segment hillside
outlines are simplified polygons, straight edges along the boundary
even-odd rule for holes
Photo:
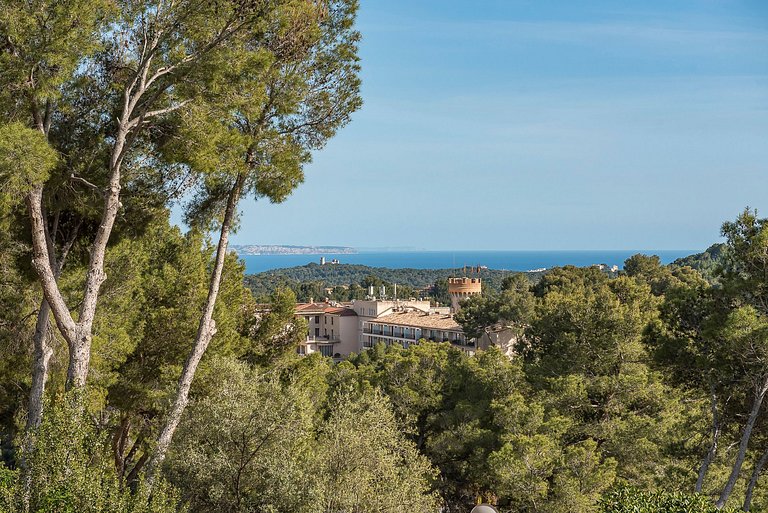
[[[722,261],[725,244],[721,243],[717,243],[712,245],[703,252],[695,254],[675,260],[671,265],[680,266],[689,266],[699,271],[707,280],[711,282],[715,280],[714,275],[716,268]]]
[[[244,281],[256,297],[264,298],[279,286],[287,286],[295,291],[300,301],[329,296],[339,300],[353,299],[356,295],[364,297],[365,293],[364,287],[370,284],[377,286],[383,284],[391,291],[392,285],[397,284],[401,298],[410,295],[418,295],[418,291],[430,288],[427,294],[439,301],[447,302],[445,281],[450,277],[457,276],[457,269],[432,269],[400,268],[396,269],[353,264],[320,265],[314,262],[305,265],[287,268],[276,269],[246,276]],[[669,265],[678,266],[689,266],[701,272],[708,280],[712,281],[714,270],[721,257],[724,244],[714,244],[705,251],[675,260]],[[504,278],[517,273],[513,271],[489,269],[483,269],[480,275],[484,283],[484,289],[488,291],[499,291]],[[537,282],[546,271],[524,272],[531,282]],[[337,288],[333,293],[326,289]]]
[[[403,294],[411,294],[416,291],[431,287],[436,283],[445,281],[449,277],[458,275],[456,269],[426,269],[404,268],[397,269],[351,264],[320,265],[315,262],[307,265],[273,270],[246,276],[245,281],[256,297],[267,295],[279,285],[287,285],[297,292],[300,300],[306,300],[314,288],[316,298],[324,288],[341,287],[348,287],[353,284],[369,283],[378,285],[380,281],[388,287],[396,283]],[[483,269],[480,276],[489,290],[499,290],[504,277],[517,273],[490,269]],[[544,273],[540,272],[528,272],[529,279],[536,281]],[[302,294],[302,284],[307,292]]]

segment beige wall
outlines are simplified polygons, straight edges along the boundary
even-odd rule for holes
[[[303,347],[303,354],[311,354],[315,352],[321,352],[321,347],[332,342],[332,355],[338,354],[346,356],[353,352],[360,352],[358,316],[343,316],[336,314],[321,313],[317,314],[299,314],[306,319],[308,327],[306,340],[301,343]],[[320,319],[316,322],[316,317]]]
[[[340,334],[340,338],[341,342],[338,345],[337,350],[341,355],[346,356],[353,352],[359,353],[361,349],[360,346],[358,316],[339,316]]]

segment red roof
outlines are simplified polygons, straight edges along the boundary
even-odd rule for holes
[[[352,309],[344,307],[333,307],[325,309],[325,313],[343,316],[357,316],[357,313]]]
[[[309,303],[297,304],[296,309],[296,313],[309,314],[316,314],[325,313],[342,316],[356,316],[357,314],[353,309],[345,307],[332,306],[328,303],[322,302],[320,303]]]

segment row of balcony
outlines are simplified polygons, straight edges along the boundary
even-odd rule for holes
[[[403,333],[395,333],[391,330],[387,330],[364,328],[363,333],[371,335],[388,336],[386,337],[402,338],[412,340],[417,340],[415,333],[411,332],[407,334]]]
[[[341,342],[339,338],[335,337],[331,338],[332,337],[318,336],[309,336],[309,334],[306,338],[306,343],[337,343]]]
[[[469,348],[475,348],[475,343],[474,339],[468,340],[443,338],[442,342],[450,343],[457,346]],[[392,340],[383,340],[388,345],[404,339],[409,340],[417,340],[412,337],[391,337],[374,333],[364,332],[369,335],[378,335]],[[367,348],[373,347],[374,343],[370,338],[363,338],[363,346]],[[435,339],[427,337],[423,338],[434,341],[440,341],[440,339]]]

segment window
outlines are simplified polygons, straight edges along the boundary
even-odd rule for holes
[[[319,337],[320,335],[320,328],[318,328],[316,327],[314,331],[315,331],[315,337]]]
[[[302,356],[306,354],[306,347],[302,345],[299,345],[297,348],[297,353]]]
[[[335,324],[334,323],[334,317],[331,317],[331,325]]]
[[[317,315],[315,317],[315,323],[318,324],[320,323],[320,317],[321,316]]]
[[[334,339],[334,332],[332,328],[331,333],[331,339]]]
[[[328,322],[328,318],[326,317],[324,317],[324,323],[327,324]]]
[[[376,311],[374,310],[376,309],[369,308],[368,311],[369,316],[375,316]]]
[[[321,355],[328,357],[332,357],[333,353],[333,346],[331,345],[322,345],[319,347]]]

